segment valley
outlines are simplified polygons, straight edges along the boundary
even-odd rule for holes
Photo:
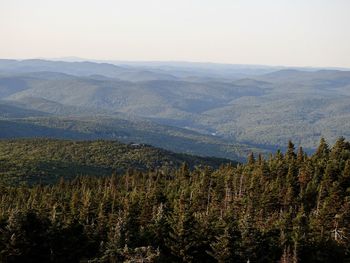
[[[137,64],[130,65],[87,62],[70,62],[37,60],[11,61],[1,60],[0,97],[2,110],[1,115],[4,119],[34,117],[24,122],[52,124],[58,122],[59,118],[86,124],[91,117],[93,126],[97,119],[103,119],[104,124],[113,119],[134,122],[139,121],[142,127],[147,121],[149,126],[160,127],[164,130],[177,129],[177,133],[187,133],[186,137],[196,137],[196,142],[210,141],[208,151],[193,150],[193,154],[213,155],[212,147],[219,157],[242,160],[251,149],[264,153],[284,147],[291,138],[295,143],[311,150],[316,147],[322,136],[333,142],[340,136],[349,137],[350,110],[348,106],[350,81],[350,71],[323,69],[287,69],[262,67],[258,68],[224,68],[220,65],[193,65],[182,68],[186,74],[178,73],[182,66],[177,65]],[[237,145],[241,150],[222,150],[222,144]],[[169,148],[165,143],[156,145],[170,150],[187,152],[184,148]],[[40,120],[34,118],[52,118],[52,121]],[[103,135],[98,138],[114,138],[110,135]],[[146,140],[145,143],[154,143],[154,140]],[[135,79],[130,72],[140,77]],[[205,77],[210,68],[212,73]]]

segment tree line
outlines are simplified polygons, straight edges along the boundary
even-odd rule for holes
[[[184,163],[179,169],[142,172],[130,169],[121,175],[117,174],[106,177],[81,176],[69,181],[63,179],[56,183],[48,185],[12,185],[2,182],[0,186],[0,262],[283,262],[350,262],[350,143],[341,137],[331,148],[323,138],[313,156],[308,156],[301,147],[297,151],[291,141],[285,154],[279,151],[268,157],[250,155],[246,164],[233,165],[225,164],[217,169],[206,167],[191,169]]]

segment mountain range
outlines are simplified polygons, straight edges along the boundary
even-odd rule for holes
[[[281,148],[290,140],[303,145],[310,149],[315,148],[321,137],[326,137],[332,144],[338,136],[350,137],[350,71],[329,69],[293,68],[185,63],[128,63],[124,62],[102,63],[87,61],[74,62],[39,60],[0,60],[0,114],[2,127],[19,127],[15,133],[8,132],[3,128],[0,133],[0,137],[29,137],[43,135],[51,137],[91,139],[97,138],[116,139],[148,143],[171,150],[203,155],[212,155],[233,159],[242,159],[251,150],[265,153],[272,149]]]

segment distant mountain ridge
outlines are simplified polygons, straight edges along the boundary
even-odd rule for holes
[[[332,144],[338,136],[350,137],[350,108],[349,104],[350,88],[350,71],[308,68],[304,71],[297,68],[276,68],[253,66],[248,69],[241,65],[218,65],[174,62],[169,64],[155,62],[118,65],[90,62],[71,62],[36,60],[13,61],[9,60],[0,60],[0,100],[11,106],[29,110],[30,114],[21,113],[23,118],[31,116],[71,117],[78,118],[93,116],[100,116],[111,118],[124,114],[128,118],[136,117],[164,125],[190,130],[208,136],[213,136],[224,142],[230,141],[234,144],[259,145],[263,148],[274,148],[283,147],[290,139],[309,148],[315,148],[321,137],[326,137]],[[8,114],[8,118],[17,116]]]
[[[0,71],[11,73],[22,73],[45,72],[51,72],[62,73],[77,76],[83,76],[98,75],[130,81],[136,81],[159,79],[176,79],[175,77],[168,74],[137,69],[126,67],[117,66],[112,64],[104,63],[86,62],[88,61],[78,62],[50,61],[37,59],[25,60],[0,60]]]

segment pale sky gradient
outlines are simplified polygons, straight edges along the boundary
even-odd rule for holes
[[[350,67],[350,0],[137,0],[0,0],[0,58],[25,58],[46,57],[50,58],[72,56],[95,59],[136,60],[169,60],[217,62],[240,64],[257,64],[303,66],[323,66]]]

